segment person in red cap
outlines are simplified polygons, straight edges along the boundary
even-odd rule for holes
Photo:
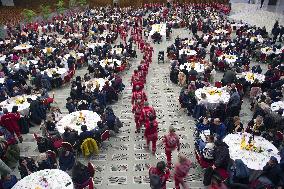
[[[141,114],[143,107],[143,103],[141,103],[141,99],[136,99],[134,104],[133,105],[132,111],[134,115],[136,127],[136,129],[135,133],[140,133],[141,126],[140,119]]]
[[[163,142],[165,146],[165,152],[167,160],[167,164],[168,168],[171,168],[172,163],[171,162],[172,150],[173,152],[176,148],[179,152],[180,148],[180,143],[178,135],[175,132],[175,128],[171,126],[169,128],[169,132],[168,134],[164,136],[164,138]]]
[[[154,116],[152,115],[150,115],[149,119],[150,120],[145,123],[145,127],[144,136],[146,140],[146,146],[147,144],[146,148],[149,148],[150,140],[152,143],[152,153],[155,154],[156,150],[156,143],[158,139],[158,123]]]
[[[156,113],[153,107],[149,106],[149,103],[146,101],[144,104],[144,106],[141,112],[140,121],[141,124],[145,124],[148,120],[149,122],[149,118],[151,114],[155,119],[156,117]]]
[[[166,182],[169,178],[170,177],[170,173],[169,169],[166,168],[166,165],[164,161],[161,161],[157,163],[156,167],[152,167],[149,169],[150,187],[153,189],[157,189],[155,188],[162,189],[166,189]]]
[[[136,100],[140,99],[140,101],[143,105],[146,100],[147,102],[147,97],[146,93],[142,90],[140,90],[140,86],[138,85],[136,85],[135,90],[132,94],[132,101],[131,99],[132,106],[136,101]]]
[[[180,186],[181,184],[184,189],[188,189],[188,187],[184,181],[184,179],[187,175],[189,171],[189,170],[192,166],[192,162],[183,155],[181,153],[179,156],[179,160],[177,164],[175,164],[174,175],[175,189],[180,189]]]

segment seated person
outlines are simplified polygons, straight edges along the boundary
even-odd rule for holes
[[[72,179],[75,185],[77,184],[79,185],[85,183],[89,180],[90,176],[90,174],[88,170],[88,167],[84,165],[78,161],[73,167],[72,172]]]
[[[22,157],[21,159],[20,157],[19,163],[19,167],[18,167],[21,177],[22,178],[23,178],[29,175],[34,172],[36,172],[38,168],[35,163],[35,161],[31,158],[26,157]]]
[[[254,119],[252,120],[248,123],[248,127],[246,128],[246,132],[251,133],[257,136],[260,136],[261,135],[264,130],[265,132],[265,127],[263,121],[263,117],[259,115]]]
[[[214,159],[213,169],[214,168],[218,168],[225,169],[225,171],[228,167],[228,163],[229,165],[230,159],[229,148],[227,144],[219,140],[218,140],[216,141],[215,142],[215,147],[213,155]]]
[[[214,136],[210,135],[208,136],[206,136],[206,140],[205,142],[201,140],[200,139],[199,146],[198,145],[199,149],[199,150],[202,156],[205,161],[209,162],[213,161],[214,157],[213,158],[214,150],[214,146],[215,148],[214,141]]]
[[[5,174],[3,175],[1,175],[1,184],[3,189],[11,189],[17,182],[18,181],[15,175]]]
[[[41,153],[38,157],[37,163],[38,165],[38,170],[51,169],[55,168],[54,167],[54,166],[51,161],[49,157],[48,157],[46,153]]]
[[[280,183],[282,170],[281,169],[277,159],[273,155],[263,168],[263,172],[259,178],[258,177],[258,181],[259,181],[264,184],[269,185],[273,187],[277,187]]]
[[[210,130],[210,126],[209,121],[207,117],[201,117],[199,120],[199,122],[196,127],[197,127],[197,130],[199,133],[205,130]]]
[[[219,118],[215,118],[212,125],[211,126],[211,133],[213,133],[216,137],[217,139],[222,140],[226,135],[227,129],[225,125],[223,125],[225,124],[221,122]]]
[[[64,133],[62,135],[63,141],[66,142],[70,143],[73,147],[78,139],[78,132],[74,130],[73,130],[69,127],[65,127],[64,129]]]
[[[161,33],[155,32],[152,36],[152,38],[154,41],[155,44],[157,41],[158,45],[161,41],[162,39],[162,36],[159,34]]]
[[[83,141],[88,138],[93,138],[94,137],[94,133],[92,131],[88,131],[87,128],[87,126],[86,125],[82,125],[81,128],[82,131],[79,136],[79,141],[81,145]]]
[[[243,162],[241,159],[236,159],[234,162],[233,166],[231,168],[231,173],[230,171],[231,177],[230,176],[231,181],[229,182],[233,183],[244,184],[249,184],[249,180],[250,172],[248,168]]]
[[[75,162],[75,157],[73,153],[65,149],[64,148],[59,157],[59,164],[60,170],[67,171],[71,170]]]

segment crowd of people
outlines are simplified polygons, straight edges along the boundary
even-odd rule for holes
[[[148,4],[140,8],[130,8],[104,7],[91,9],[54,16],[51,21],[39,23],[35,22],[24,25],[7,25],[6,38],[0,40],[1,83],[0,96],[1,105],[0,132],[1,136],[0,147],[1,161],[0,159],[1,189],[11,189],[17,182],[17,177],[11,173],[17,166],[22,179],[41,170],[57,169],[67,172],[72,178],[75,188],[93,187],[94,167],[91,163],[84,165],[76,160],[78,154],[85,156],[97,154],[104,141],[117,134],[123,125],[110,106],[117,101],[125,86],[119,72],[127,71],[133,59],[137,58],[136,46],[143,57],[131,76],[132,94],[131,103],[137,136],[142,132],[146,141],[146,150],[151,149],[152,155],[156,154],[159,130],[159,124],[155,109],[149,105],[148,98],[144,86],[147,82],[147,75],[152,62],[154,50],[149,39],[159,43],[163,42],[162,35],[157,31],[148,39],[153,24],[166,24],[166,39],[175,28],[186,28],[192,36],[187,38],[177,37],[172,45],[168,47],[167,53],[170,61],[170,80],[182,87],[179,100],[182,108],[196,120],[195,151],[197,161],[205,170],[203,184],[212,188],[250,188],[265,187],[270,188],[283,187],[283,140],[283,106],[276,108],[271,104],[283,102],[284,49],[281,43],[283,36],[283,27],[276,22],[272,31],[272,36],[263,28],[229,20],[225,17],[231,10],[225,4],[170,4],[166,6],[158,4]],[[166,189],[166,182],[170,179],[171,169],[176,189],[188,187],[184,180],[193,164],[185,155],[179,153],[178,162],[173,163],[172,158],[173,151],[180,151],[181,142],[175,128],[170,125],[169,132],[162,138],[167,162],[161,161],[149,169],[150,188]],[[224,139],[231,133],[247,133],[252,135],[249,144],[257,137],[262,137],[279,149],[280,159],[272,155],[257,177],[243,159],[232,160],[229,147]],[[48,95],[52,89],[61,87],[70,83],[71,90],[65,106],[70,116],[78,112],[77,127],[66,126],[61,133],[58,128],[58,123],[64,116],[59,108],[54,105],[54,95]],[[23,142],[23,134],[29,133],[29,128],[41,126],[42,135],[34,134],[40,154],[36,158],[22,156],[18,144]],[[252,118],[247,124],[243,123],[240,115],[244,100],[251,103]],[[82,111],[90,111],[99,118],[94,128],[89,128]],[[88,65],[88,73],[73,78],[77,70]],[[254,61],[267,64],[267,71],[263,74],[264,66],[252,65]],[[224,73],[221,81],[217,80],[216,74]],[[218,97],[219,101],[210,97]]]

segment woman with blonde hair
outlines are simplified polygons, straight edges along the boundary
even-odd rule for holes
[[[178,75],[178,85],[181,86],[185,86],[186,84],[186,76],[181,70]]]

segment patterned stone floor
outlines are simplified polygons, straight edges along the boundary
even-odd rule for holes
[[[96,167],[95,179],[95,186],[99,189],[144,189],[149,188],[148,170],[149,166],[154,165],[160,160],[165,159],[163,146],[161,144],[161,139],[158,143],[157,154],[154,156],[148,151],[144,149],[145,142],[143,138],[143,134],[134,134],[135,127],[131,110],[131,90],[130,81],[131,75],[141,59],[140,52],[137,59],[132,62],[133,66],[127,71],[121,74],[126,87],[120,97],[119,101],[112,106],[116,114],[124,124],[124,126],[119,134],[108,141],[104,143],[99,156],[88,159],[78,157],[80,161],[86,162],[90,160]],[[173,31],[172,39],[160,44],[154,45],[154,51],[153,62],[150,67],[147,79],[146,91],[149,99],[150,105],[154,106],[157,112],[160,131],[159,134],[159,139],[166,133],[169,126],[172,125],[176,127],[182,143],[181,152],[185,154],[194,162],[193,149],[193,135],[194,122],[192,118],[188,117],[184,111],[180,109],[178,98],[180,90],[178,86],[171,83],[169,79],[169,62],[157,64],[157,52],[162,50],[166,51],[167,46],[173,43],[174,38],[178,35],[181,37],[189,37],[189,31],[184,29],[178,29]],[[31,133],[24,136],[24,141],[20,146],[22,154],[27,156],[36,157],[38,153],[36,144],[32,137]],[[190,188],[203,188],[202,181],[202,170],[198,167],[194,169],[191,169],[189,175],[186,180],[188,181]],[[59,90],[54,90],[56,101],[64,114],[68,114],[65,107],[66,99],[69,95],[71,85],[67,85]],[[242,122],[246,123],[251,117],[251,113],[249,110],[249,104],[246,98],[241,115]],[[76,71],[76,75],[84,75],[87,71],[85,67],[80,70]],[[39,127],[30,129],[30,133],[36,132],[40,133]],[[220,80],[223,74],[218,73],[215,80]],[[173,188],[173,182],[170,180],[167,188]],[[177,158],[177,153],[174,153],[174,163]],[[14,174],[18,175],[16,169]],[[263,69],[266,66],[262,65]]]

